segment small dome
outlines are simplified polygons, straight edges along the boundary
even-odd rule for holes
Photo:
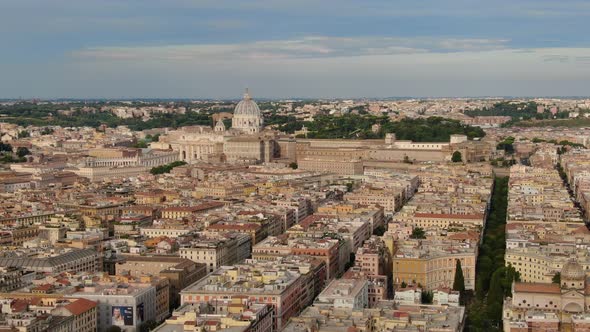
[[[583,280],[585,277],[585,273],[581,265],[574,260],[569,260],[563,267],[561,271],[561,279],[574,280]]]
[[[261,116],[261,112],[258,106],[251,98],[248,92],[248,91],[245,92],[243,100],[239,102],[235,108],[234,112],[234,116],[239,115],[246,115],[259,117]]]

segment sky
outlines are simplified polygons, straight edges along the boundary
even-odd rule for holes
[[[497,96],[589,96],[590,90],[590,1],[584,0],[409,0],[4,0],[0,2],[0,98],[238,98],[247,86],[254,98],[343,98],[408,96],[423,97]]]

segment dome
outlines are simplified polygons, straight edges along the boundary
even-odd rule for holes
[[[239,130],[245,133],[251,134],[260,132],[263,129],[264,121],[262,114],[258,106],[251,98],[249,94],[247,88],[243,100],[238,103],[234,111],[232,119],[232,128]]]
[[[583,280],[585,277],[585,273],[581,265],[574,260],[569,260],[563,267],[561,271],[561,279],[574,280]]]
[[[248,90],[247,89],[243,99],[243,100],[239,102],[235,108],[234,112],[234,116],[240,115],[244,115],[260,117],[261,116],[261,112],[258,106],[251,98],[248,92]]]

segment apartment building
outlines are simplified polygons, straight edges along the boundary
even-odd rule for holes
[[[95,332],[97,328],[97,303],[83,298],[77,299],[61,299],[57,301],[51,298],[43,299],[32,299],[15,296],[16,297],[6,297],[0,300],[0,304],[3,318],[0,322],[0,330],[7,331],[22,331],[27,332],[46,331],[69,332],[67,331]]]
[[[197,234],[193,240],[188,244],[182,245],[179,251],[180,258],[185,258],[198,263],[205,264],[209,273],[222,266],[229,266],[240,262],[249,257],[252,250],[252,240],[250,235],[239,233],[226,233],[202,232]]]
[[[478,251],[477,243],[459,243],[450,241],[438,240],[408,240],[399,243],[393,256],[393,280],[394,284],[420,284],[426,290],[432,290],[442,287],[452,287],[457,263],[460,260],[463,271],[466,289],[474,289],[475,285],[475,267]]]
[[[233,266],[224,266],[216,270],[203,279],[184,289],[181,294],[183,304],[232,300],[236,298],[247,299],[259,304],[268,304],[273,307],[275,314],[273,321],[273,330],[281,330],[290,318],[298,314],[309,303],[305,302],[310,298],[302,298],[302,290],[313,286],[314,278],[303,278],[299,268],[282,266],[281,260],[261,261],[253,259]],[[310,267],[302,260],[299,264],[306,269]]]
[[[273,260],[279,257],[287,257],[292,255],[303,256],[310,256],[320,258],[324,261],[327,267],[327,279],[335,278],[338,273],[342,270],[341,266],[340,249],[340,241],[330,238],[319,239],[303,237],[290,238],[287,236],[280,237],[269,237],[255,246],[252,251],[252,258],[260,260]]]

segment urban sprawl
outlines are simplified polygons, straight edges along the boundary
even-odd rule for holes
[[[590,232],[586,224],[590,207],[590,110],[590,99],[512,99],[288,100],[255,102],[247,91],[240,101],[0,101],[0,332],[29,332],[52,331],[262,332],[511,331],[590,331]]]

